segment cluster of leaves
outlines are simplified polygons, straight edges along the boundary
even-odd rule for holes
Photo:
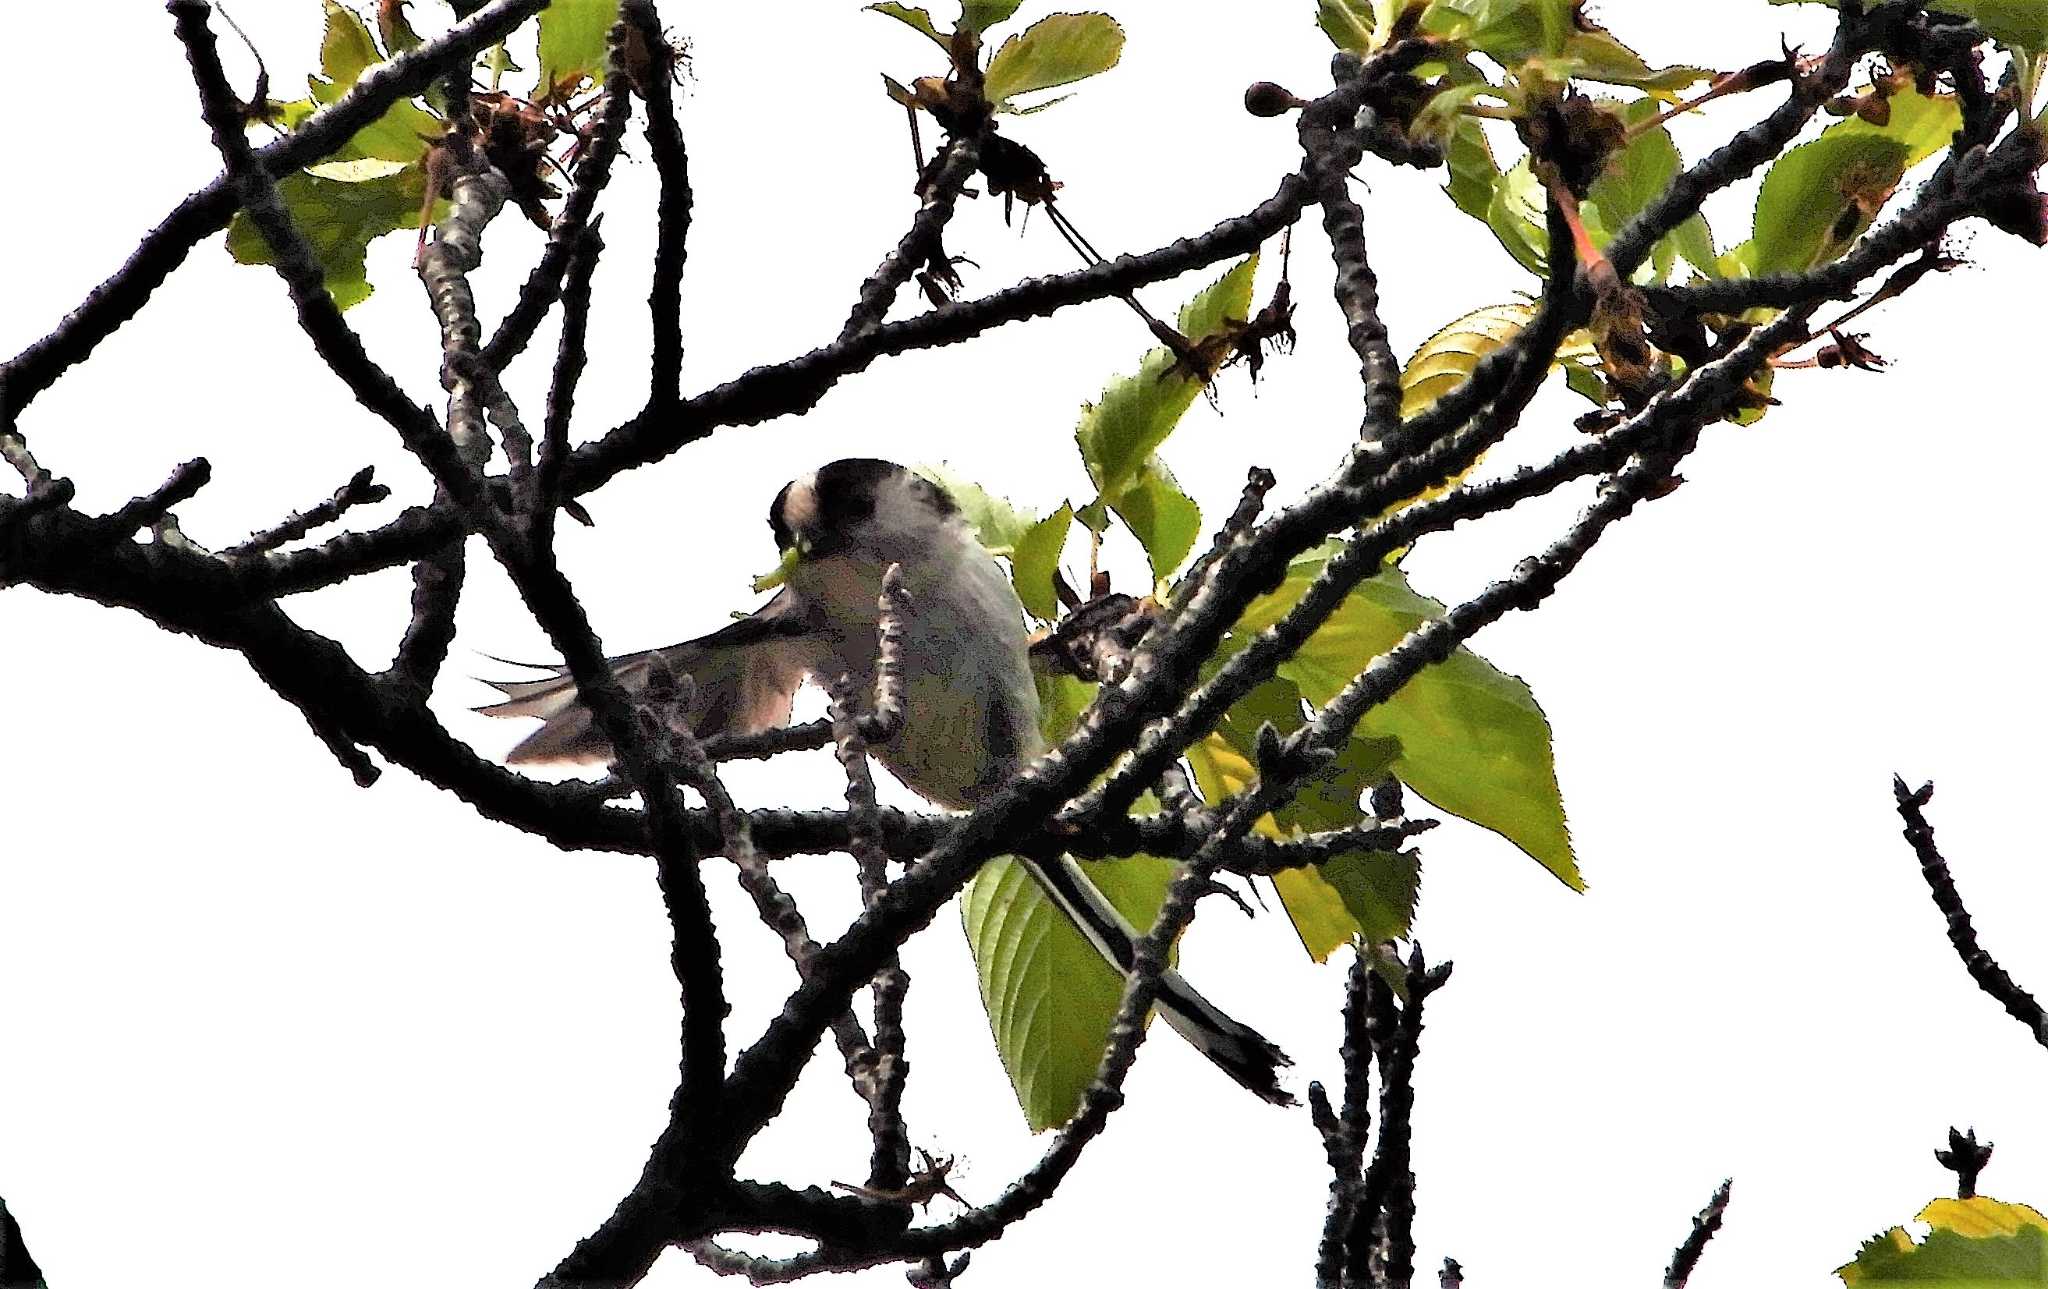
[[[1189,366],[1185,352],[1215,352],[1251,318],[1257,255],[1246,258],[1189,300],[1176,317],[1187,346],[1154,348],[1082,411],[1074,438],[1094,496],[1039,516],[939,468],[925,470],[951,492],[990,550],[1008,561],[1021,601],[1044,627],[1061,614],[1055,574],[1071,542],[1085,543],[1092,573],[1106,532],[1120,524],[1144,550],[1155,595],[1169,600],[1202,526],[1201,508],[1180,489],[1160,451],[1211,375]],[[1503,834],[1573,889],[1580,885],[1554,768],[1549,727],[1527,685],[1465,649],[1424,671],[1368,717],[1333,767],[1257,826],[1275,840],[1356,826],[1370,818],[1362,797],[1389,774],[1439,808]],[[971,885],[962,911],[999,1048],[1028,1120],[1038,1129],[1070,1118],[1096,1067],[1122,989],[1118,977],[1014,864],[995,864]],[[1219,729],[1190,749],[1188,759],[1202,798],[1214,805],[1254,782],[1254,742],[1262,725],[1290,734],[1376,656],[1444,608],[1411,588],[1398,565],[1363,583],[1281,671],[1230,709]],[[1408,934],[1420,876],[1410,856],[1358,851],[1271,880],[1308,953],[1321,962],[1344,943],[1382,943]],[[1209,665],[1211,673],[1291,609],[1338,548],[1334,544],[1296,559],[1283,584],[1250,606]],[[1164,897],[1173,865],[1143,857],[1090,864],[1090,874],[1136,925],[1148,925]],[[1403,375],[1410,412],[1419,410],[1478,360],[1442,335],[1418,353]],[[1094,683],[1048,674],[1039,678],[1045,738],[1058,741],[1093,697]]]
[[[1586,17],[1578,0],[1320,0],[1319,25],[1339,47],[1366,54],[1398,37],[1421,36],[1434,41],[1433,59],[1417,70],[1407,128],[1411,141],[1440,148],[1447,162],[1446,193],[1457,208],[1485,225],[1519,266],[1544,276],[1551,253],[1545,215],[1554,181],[1573,189],[1577,217],[1590,244],[1600,251],[1667,188],[1686,164],[1664,123],[1676,110],[1801,74],[1793,54],[1718,77],[1698,67],[1655,68]],[[1944,148],[1960,124],[1960,108],[1928,69],[1896,66],[1844,100],[1843,119],[1780,158],[1766,173],[1745,239],[1723,244],[1698,214],[1659,241],[1633,277],[1636,284],[1670,281],[1683,270],[1698,278],[1752,277],[1810,270],[1842,257],[1869,227],[1912,168]],[[1700,357],[1653,334],[1629,350],[1612,343],[1625,332],[1640,338],[1640,319],[1605,316],[1566,343],[1564,371],[1571,387],[1598,405],[1639,406],[1644,394]],[[1484,308],[1452,324],[1436,339],[1475,354],[1508,342],[1531,314],[1518,302]],[[2003,40],[2037,40],[2040,6],[1954,0],[1946,6],[1973,17],[2000,10],[1989,28]],[[1594,154],[1582,176],[1558,176],[1528,143],[1567,126]],[[1768,310],[1741,317],[1700,320],[1722,333],[1766,321]],[[1767,372],[1737,419],[1754,421],[1768,405]],[[1524,148],[1504,165],[1494,146],[1511,129]],[[1581,88],[1582,84],[1636,91],[1629,102]],[[1682,92],[1711,79],[1712,84],[1688,105]]]
[[[369,244],[389,232],[417,228],[441,214],[436,205],[443,198],[440,151],[451,146],[476,145],[500,161],[530,217],[542,221],[538,203],[551,193],[543,176],[546,149],[572,120],[565,110],[572,97],[602,76],[607,35],[617,16],[618,0],[554,0],[532,27],[538,70],[531,96],[522,99],[499,90],[504,73],[522,70],[503,43],[482,57],[476,72],[489,83],[459,120],[451,120],[445,95],[438,86],[419,98],[401,100],[330,156],[279,180],[279,194],[314,253],[329,291],[343,309],[359,303],[373,292],[364,267]],[[317,74],[307,76],[308,97],[251,105],[250,118],[293,129],[319,108],[337,101],[371,68],[421,43],[401,0],[380,0],[374,27],[336,0],[322,0],[325,16]],[[236,214],[227,234],[227,250],[241,264],[269,264],[270,249],[245,214]]]
[[[915,78],[908,86],[884,74],[883,80],[890,97],[906,106],[935,113],[943,119],[956,103],[963,79],[979,82],[979,94],[988,112],[1028,116],[1070,96],[1028,101],[1026,96],[1078,82],[1110,69],[1119,59],[1124,41],[1122,28],[1103,13],[1057,13],[1006,39],[983,68],[976,59],[987,32],[1014,16],[1022,0],[963,0],[961,16],[951,31],[940,31],[927,9],[884,0],[866,8],[896,19],[935,42],[955,63],[951,76]]]
[[[1364,55],[1408,34],[1431,38],[1435,57],[1418,70],[1411,139],[1443,149],[1453,203],[1488,227],[1519,264],[1540,278],[1548,270],[1547,177],[1534,146],[1503,167],[1482,122],[1510,121],[1526,146],[1544,114],[1600,121],[1611,143],[1574,185],[1578,220],[1599,249],[1668,188],[1685,163],[1663,122],[1683,91],[1713,76],[1703,67],[1655,68],[1565,0],[1320,0],[1319,25],[1338,45]],[[1580,885],[1552,760],[1549,727],[1526,684],[1466,650],[1419,675],[1365,721],[1326,776],[1258,826],[1277,839],[1363,822],[1362,793],[1389,774],[1440,809],[1500,832],[1572,888]],[[1176,318],[1187,347],[1155,348],[1084,410],[1075,436],[1094,496],[1039,516],[944,475],[993,551],[1009,560],[1021,601],[1045,625],[1059,617],[1056,571],[1077,527],[1086,537],[1092,583],[1103,535],[1119,523],[1145,551],[1155,592],[1165,598],[1202,529],[1202,516],[1159,452],[1213,372],[1189,368],[1187,352],[1210,352],[1252,315],[1253,256],[1196,295]],[[1698,215],[1661,240],[1636,275],[1637,284],[1669,280],[1684,267],[1702,279],[1810,270],[1848,252],[1913,167],[1945,146],[1961,122],[1956,102],[1925,77],[1895,75],[1862,92],[1884,106],[1849,115],[1780,159],[1764,178],[1749,237],[1724,249]],[[991,1019],[1027,1118],[1038,1128],[1062,1122],[1074,1109],[1096,1064],[1117,999],[1116,978],[1014,867],[993,866],[971,890],[965,913]],[[1217,803],[1255,780],[1253,744],[1262,725],[1291,733],[1370,661],[1443,607],[1413,590],[1393,563],[1361,588],[1278,674],[1244,699],[1187,756],[1203,799]],[[1412,858],[1355,853],[1272,882],[1309,952],[1320,961],[1345,942],[1377,943],[1407,934],[1420,878]],[[1473,311],[1423,343],[1403,373],[1403,416],[1417,415],[1530,323],[1534,307],[1522,299]],[[1558,363],[1570,387],[1596,404],[1627,403],[1654,379],[1678,374],[1697,353],[1655,349],[1625,372],[1613,332],[1641,323],[1600,318],[1565,343]],[[1142,858],[1092,867],[1111,896],[1141,926],[1162,900],[1170,867]],[[1213,669],[1288,611],[1334,552],[1334,546],[1299,558],[1284,585],[1257,603],[1228,637]],[[1061,676],[1042,681],[1047,738],[1057,739],[1093,694],[1089,683]],[[921,10],[874,5],[950,46]],[[1791,56],[1745,74],[1757,84],[1798,74]],[[1584,95],[1572,82],[1592,82],[1637,93],[1632,101]],[[1762,388],[1740,419],[1754,419],[1767,404]],[[1711,321],[1730,328],[1762,322],[1762,315]],[[1010,103],[1005,81],[988,89],[991,103]],[[971,3],[960,28],[981,30]],[[1720,77],[1719,92],[1743,88]]]

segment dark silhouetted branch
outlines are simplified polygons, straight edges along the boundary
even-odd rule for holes
[[[1665,1289],[1684,1289],[1709,1242],[1721,1227],[1732,1192],[1732,1179],[1721,1184],[1706,1207],[1694,1217],[1691,1229],[1686,1238],[1676,1250],[1664,1278]]]
[[[390,496],[389,488],[372,481],[374,468],[366,466],[328,498],[301,512],[294,512],[283,521],[221,552],[222,557],[231,560],[254,558],[303,537],[313,530],[338,521],[355,506],[381,502]]]
[[[4,1201],[0,1199],[0,1289],[45,1289],[42,1271],[27,1248],[20,1226]]]
[[[920,185],[925,199],[908,230],[861,287],[856,302],[834,344],[845,344],[881,323],[901,286],[927,261],[942,254],[942,235],[955,210],[962,189],[980,163],[981,143],[979,136],[968,135],[947,140],[930,184]]]
[[[693,207],[687,152],[675,115],[666,66],[652,66],[639,89],[647,105],[645,132],[659,180],[656,244],[648,299],[653,333],[649,397],[643,417],[669,417],[681,399],[680,384],[683,353],[680,310],[680,293]],[[630,26],[643,47],[651,53],[668,48],[653,6],[649,0],[625,0],[620,9],[621,27]]]
[[[143,239],[118,270],[92,290],[53,331],[34,342],[0,368],[0,411],[18,413],[67,369],[87,358],[96,346],[135,315],[196,244],[225,226],[239,203],[231,177],[222,175],[179,203]],[[256,158],[270,176],[282,176],[314,163],[338,149],[402,98],[420,94],[448,68],[460,66],[543,8],[548,0],[495,0],[432,40],[367,70],[339,100],[313,114],[297,130],[257,151]]]
[[[484,361],[500,372],[527,346],[543,318],[565,289],[564,273],[573,274],[573,258],[590,227],[597,199],[609,180],[631,112],[631,89],[623,72],[614,65],[606,74],[604,102],[576,166],[570,192],[550,226],[548,243],[512,306],[482,350]]]
[[[1934,832],[1923,811],[1933,794],[1932,783],[1910,791],[1901,777],[1894,777],[1895,806],[1905,825],[1904,835],[1920,861],[1922,875],[1947,924],[1948,939],[1977,986],[2026,1027],[2040,1045],[2048,1048],[2048,1015],[2033,995],[2017,983],[1979,943],[1973,923],[1959,893],[1947,863],[1936,847]]]

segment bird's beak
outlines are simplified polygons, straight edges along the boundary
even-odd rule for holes
[[[809,542],[800,538],[797,543],[783,552],[781,560],[774,570],[754,580],[752,587],[755,593],[761,593],[778,587],[784,584],[797,565],[804,557],[808,550]]]

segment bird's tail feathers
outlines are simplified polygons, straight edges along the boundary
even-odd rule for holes
[[[1283,1051],[1252,1028],[1229,1016],[1204,997],[1174,969],[1163,971],[1156,1005],[1162,1017],[1179,1034],[1232,1079],[1271,1104],[1294,1105],[1294,1099],[1279,1083],[1278,1070],[1293,1063]],[[1021,860],[1048,894],[1106,961],[1126,976],[1133,969],[1138,933],[1097,889],[1076,861],[1064,855],[1055,860]]]

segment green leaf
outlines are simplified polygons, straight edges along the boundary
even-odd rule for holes
[[[1362,56],[1370,54],[1378,45],[1378,33],[1383,30],[1384,12],[1391,9],[1396,0],[1318,0],[1317,24],[1336,47]]]
[[[1099,685],[1062,673],[1050,673],[1034,669],[1033,676],[1040,703],[1040,729],[1046,746],[1057,746],[1069,736],[1078,723],[1080,717],[1095,697]]]
[[[1992,38],[2009,47],[2038,52],[2048,49],[2048,0],[1930,0],[1926,7],[1930,10],[1974,19]],[[1770,0],[1773,4],[1822,3],[1835,8],[1835,0]]]
[[[1046,110],[1073,97],[1072,93],[1056,95],[1026,106],[1020,106],[1014,103],[1007,103],[997,110],[1005,114],[1019,117],[1034,115]]]
[[[285,176],[277,184],[280,197],[321,267],[324,283],[340,308],[347,309],[373,293],[365,274],[365,254],[370,241],[399,228],[417,228],[425,192],[423,171],[415,165],[353,182],[303,172]],[[229,225],[226,245],[235,260],[244,264],[272,264],[271,250],[245,214],[238,212]]]
[[[1164,462],[1155,454],[1138,473],[1128,480],[1110,504],[1145,548],[1155,582],[1167,579],[1189,555],[1201,531],[1201,513],[1196,503],[1182,490]]]
[[[518,72],[524,70],[512,57],[506,44],[502,41],[489,47],[479,56],[478,63],[480,69],[494,77],[493,83],[505,73]]]
[[[344,90],[353,84],[364,70],[383,59],[368,29],[354,12],[333,0],[322,0],[325,22],[320,52],[321,73],[333,84]]]
[[[600,81],[607,65],[609,32],[618,19],[619,0],[552,0],[539,17],[539,77],[537,93],[542,96],[571,94],[583,80]]]
[[[890,0],[867,5],[866,9],[894,18],[927,36],[950,54],[950,46],[947,36],[937,30],[928,11],[920,7],[913,7]]]
[[[1502,834],[1573,889],[1581,889],[1553,764],[1549,725],[1526,684],[1461,647],[1446,661],[1424,669],[1361,722],[1360,734],[1398,740],[1400,751],[1392,770],[1401,781],[1439,808]],[[1361,584],[1278,674],[1295,682],[1310,703],[1326,704],[1357,674],[1421,623],[1442,615],[1442,605],[1412,591],[1399,569],[1389,569]],[[1226,647],[1236,647],[1284,615],[1320,571],[1333,547],[1296,559],[1280,589],[1254,602],[1234,629]]]
[[[1125,38],[1122,28],[1105,13],[1053,14],[1005,41],[991,61],[984,78],[984,93],[991,103],[999,105],[1018,95],[1067,84],[1107,71],[1118,62]]]
[[[1568,36],[1576,29],[1573,19],[1577,6],[1574,0],[1433,0],[1421,19],[1421,31],[1484,52],[1504,64],[1515,65],[1533,57],[1562,55]]]
[[[1933,1227],[1926,1239],[1916,1242],[1903,1227],[1894,1227],[1865,1242],[1854,1261],[1836,1270],[1845,1285],[1858,1289],[1864,1286],[1910,1284],[1935,1289],[1993,1289],[2048,1285],[2048,1218],[2030,1207],[1979,1196],[1968,1199],[1940,1199],[1929,1204],[1917,1217]]]
[[[1705,277],[1714,278],[1722,276],[1719,256],[1711,229],[1703,215],[1696,214],[1681,225],[1668,239],[1682,257]]]
[[[312,104],[332,104],[352,87],[363,71],[382,60],[367,27],[353,12],[331,0],[323,0],[327,18],[321,46],[321,75],[307,77]],[[332,156],[340,160],[374,158],[409,163],[424,157],[430,141],[444,132],[444,121],[408,98],[394,103],[379,119],[360,130]],[[291,105],[287,105],[286,124],[295,125]]]
[[[1526,268],[1540,276],[1547,272],[1548,241],[1545,197],[1541,183],[1534,175],[1529,158],[1525,156],[1501,175],[1493,187],[1485,218],[1489,227],[1512,256]]]
[[[913,472],[935,483],[951,497],[983,545],[994,555],[1011,556],[1019,542],[1036,522],[1036,518],[1007,500],[980,487],[941,465],[927,463],[914,466]]]
[[[969,885],[962,902],[962,919],[978,970],[981,993],[1001,1057],[1029,1126],[1039,1132],[1070,1120],[1095,1074],[1125,983],[1049,899],[1021,863],[1006,857],[988,862]],[[1171,861],[1145,856],[1085,864],[1086,874],[1135,927],[1151,927],[1176,868]]]
[[[1021,5],[1021,0],[962,0],[962,15],[959,26],[979,34],[1011,17]]]
[[[1468,378],[1481,360],[1513,340],[1535,316],[1535,306],[1524,299],[1479,308],[1446,325],[1422,343],[1402,371],[1403,419],[1418,415]],[[1583,329],[1570,334],[1559,348],[1556,366],[1563,370],[1572,388],[1603,404],[1606,396],[1593,371],[1599,356]],[[1445,490],[1442,486],[1421,494],[1427,496]],[[1589,388],[1584,382],[1590,378],[1596,383]]]
[[[376,19],[384,50],[389,57],[416,47],[422,42],[404,13],[405,0],[396,0],[396,3],[381,3],[376,6]]]
[[[1683,166],[1680,154],[1667,129],[1660,126],[1641,133],[1613,156],[1582,202],[1581,214],[1596,245],[1604,248],[1616,233],[1664,194]],[[1664,238],[1653,249],[1650,262],[1655,271],[1646,270],[1638,276],[1664,279],[1688,246],[1712,265],[1711,236],[1705,234],[1705,223],[1696,216]],[[1649,119],[1659,110],[1656,100],[1644,99],[1627,104],[1609,103],[1632,128]]]
[[[406,163],[377,158],[360,158],[352,160],[319,163],[306,167],[305,173],[316,177],[354,183],[396,174],[407,169]]]
[[[1479,119],[1460,116],[1454,119],[1445,146],[1448,176],[1444,190],[1460,210],[1491,226],[1488,215],[1501,174]]]
[[[1150,459],[1197,396],[1202,382],[1175,368],[1175,355],[1162,347],[1146,353],[1136,374],[1112,380],[1100,401],[1085,407],[1075,435],[1090,476],[1104,497],[1113,499]],[[1178,323],[1181,334],[1194,344],[1223,330],[1227,321],[1244,322],[1251,314],[1252,281],[1258,256],[1247,257],[1190,301],[1180,312]]]
[[[1713,74],[1710,69],[1684,65],[1653,69],[1635,51],[1602,28],[1577,29],[1567,36],[1555,79],[1568,75],[1580,79],[1641,89],[1658,99],[1676,99],[1678,92],[1709,78]]]
[[[1890,98],[1891,120],[1883,128],[1853,117],[1831,126],[1816,139],[1786,152],[1768,171],[1758,195],[1752,241],[1741,259],[1756,276],[1805,271],[1839,258],[1868,227],[1909,169],[1947,145],[1960,124],[1960,111],[1951,95],[1923,96],[1909,89]]]
[[[1535,306],[1525,301],[1513,301],[1477,309],[1453,321],[1426,339],[1404,367],[1401,378],[1403,419],[1418,415],[1468,378],[1478,362],[1519,335],[1535,316]]]
[[[1312,869],[1297,869],[1294,881],[1274,883],[1305,948],[1316,961],[1327,961],[1332,950],[1356,937],[1374,945],[1407,937],[1421,886],[1421,863],[1411,855],[1394,855],[1383,850],[1350,850]],[[1401,755],[1401,744],[1390,738],[1361,737],[1345,745],[1330,773],[1312,781],[1273,815],[1288,836],[1358,827],[1370,818],[1359,798],[1392,769]],[[1328,918],[1315,884],[1334,894],[1351,928],[1338,943],[1310,938],[1315,922],[1302,914],[1309,907]]]
[[[1017,541],[1011,554],[1013,579],[1020,599],[1028,611],[1042,621],[1051,622],[1060,616],[1060,605],[1054,585],[1054,576],[1074,519],[1073,506],[1063,503],[1059,509],[1027,530]]]
[[[1282,871],[1273,883],[1308,954],[1321,963],[1337,948],[1361,936],[1373,942],[1405,936],[1414,908],[1420,870],[1413,858],[1377,852],[1358,852],[1336,857],[1315,868]],[[1188,749],[1188,758],[1204,800],[1214,806],[1250,786],[1256,776],[1253,750],[1259,727],[1269,724],[1284,737],[1304,724],[1304,701],[1298,688],[1290,681],[1273,677],[1234,704],[1211,735]],[[1330,770],[1305,784],[1293,800],[1259,822],[1256,830],[1274,840],[1355,826],[1368,818],[1359,800],[1366,789],[1386,776],[1399,748],[1392,740],[1360,736],[1351,742]]]

